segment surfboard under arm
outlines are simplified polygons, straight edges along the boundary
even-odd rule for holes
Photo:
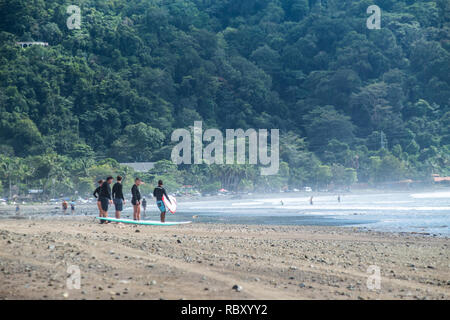
[[[177,208],[177,202],[175,197],[169,195],[168,197],[170,201],[169,202],[163,194],[163,202],[167,210],[173,214],[176,212]]]

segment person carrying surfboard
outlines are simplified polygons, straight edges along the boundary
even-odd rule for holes
[[[153,196],[157,199],[156,203],[161,213],[161,222],[164,223],[165,221],[166,208],[163,201],[163,195],[171,204],[171,202],[164,188],[163,187],[163,182],[164,181],[160,180],[158,182],[158,186],[154,188]]]
[[[113,181],[113,177],[109,176],[103,183],[101,187],[99,195],[99,199],[101,203],[102,214],[101,216],[106,218],[109,205],[113,203],[112,198],[111,184]],[[100,223],[110,223],[103,220],[102,219]]]
[[[141,195],[139,189],[139,185],[143,184],[142,180],[138,178],[136,178],[134,183],[131,189],[132,196],[132,200],[131,200],[133,207],[133,220],[140,220],[140,213]]]

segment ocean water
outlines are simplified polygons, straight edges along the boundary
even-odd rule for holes
[[[289,193],[282,193],[269,197],[262,195],[246,196],[242,199],[227,197],[214,200],[204,198],[200,201],[196,201],[178,198],[178,211],[174,214],[167,213],[166,221],[180,221],[193,220],[194,222],[211,223],[279,225],[302,225],[360,227],[370,230],[393,232],[409,232],[426,233],[441,236],[450,236],[450,191],[440,191],[438,192],[401,192],[364,194],[358,193],[341,195],[341,202],[337,202],[337,194]],[[24,206],[20,215],[16,217],[13,208],[7,211],[0,209],[0,218],[43,219],[51,219],[63,216],[59,204],[45,208]],[[74,216],[96,216],[98,212],[94,203],[89,205],[78,205]],[[146,216],[142,215],[142,219],[153,220],[159,220],[159,211],[154,203],[149,198]],[[128,202],[122,214],[122,218],[132,218],[132,206]],[[109,209],[109,216],[114,216],[114,206]],[[313,206],[309,202],[309,198],[313,195]],[[72,216],[69,209],[65,217]]]
[[[256,196],[252,199],[228,199],[213,201],[179,202],[179,211],[177,215],[187,216],[198,215],[198,221],[209,222],[258,224],[285,225],[317,225],[350,226],[364,227],[371,230],[395,232],[416,232],[450,236],[450,191],[416,193],[412,192],[403,192],[375,194],[347,194],[341,195],[341,203],[337,199],[337,195],[292,194],[281,194],[275,197],[267,198]],[[313,195],[313,205],[309,204],[309,199]]]

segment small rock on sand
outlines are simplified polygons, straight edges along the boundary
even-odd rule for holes
[[[235,284],[237,285],[235,285],[231,288],[237,292],[243,291],[242,290],[243,288],[239,285]]]

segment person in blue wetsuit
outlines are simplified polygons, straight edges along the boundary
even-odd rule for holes
[[[171,203],[165,190],[163,187],[163,182],[164,181],[160,180],[158,181],[158,185],[154,190],[153,195],[156,199],[156,203],[161,213],[160,219],[164,224],[165,220],[166,208],[163,201],[163,196],[165,196],[167,200]]]

